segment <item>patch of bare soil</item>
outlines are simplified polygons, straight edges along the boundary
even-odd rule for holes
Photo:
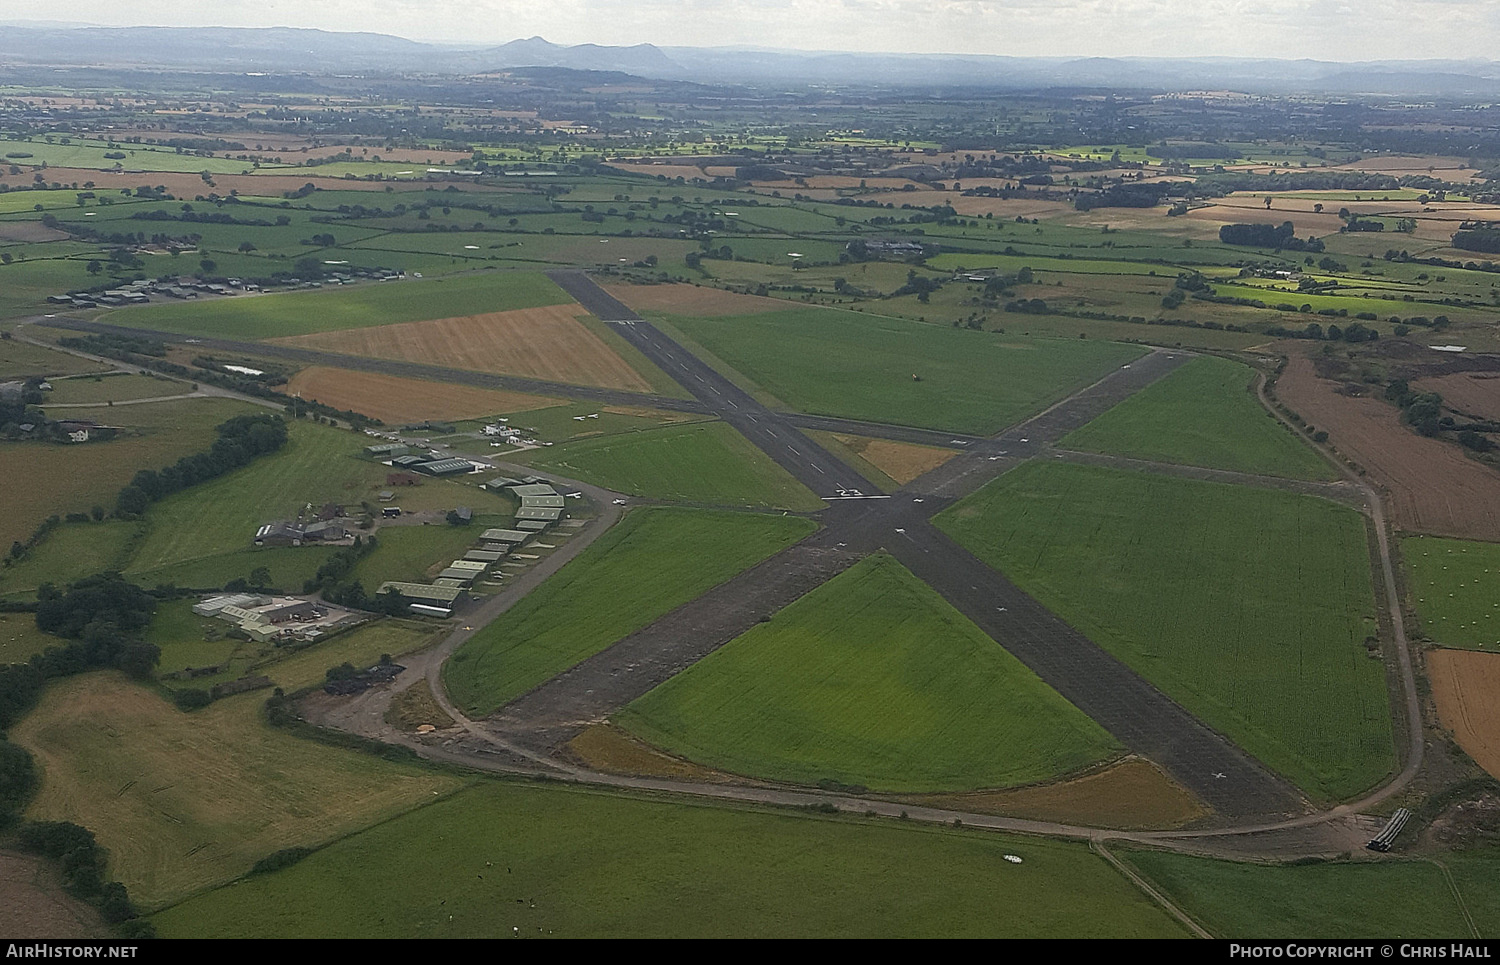
[[[109,937],[110,931],[92,907],[62,892],[56,869],[40,857],[0,850],[0,934],[37,939],[72,939]]]
[[[1136,757],[1131,757],[1077,777],[1039,786],[1008,790],[912,796],[901,799],[916,804],[1004,816],[1127,830],[1180,827],[1210,815],[1209,809],[1149,761]]]
[[[1389,493],[1395,526],[1408,531],[1500,542],[1500,474],[1466,457],[1457,445],[1421,436],[1400,423],[1398,410],[1378,399],[1350,393],[1368,388],[1320,378],[1310,359],[1293,346],[1287,366],[1274,389],[1278,398],[1314,427],[1327,431],[1336,450],[1361,466]]]

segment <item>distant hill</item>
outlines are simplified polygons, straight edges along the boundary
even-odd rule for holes
[[[383,34],[291,28],[96,27],[12,21],[0,29],[0,66],[49,65],[323,73],[383,71],[462,75],[534,67],[622,73],[655,80],[709,83],[810,83],[999,88],[1110,88],[1172,91],[1218,89],[1271,93],[1292,92],[1465,95],[1500,95],[1500,65],[1493,61],[1410,61],[1350,63],[1249,58],[1027,57],[802,51],[744,48],[558,45],[536,36],[490,47],[421,43]]]

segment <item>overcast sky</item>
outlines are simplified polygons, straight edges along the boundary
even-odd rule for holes
[[[65,20],[103,25],[234,26],[293,26],[377,32],[430,41],[495,44],[538,34],[555,43],[636,44],[704,46],[745,45],[802,49],[1043,55],[1241,56],[1353,60],[1494,57],[1500,49],[1500,0],[462,0],[68,0],[0,0],[0,17],[9,20]]]

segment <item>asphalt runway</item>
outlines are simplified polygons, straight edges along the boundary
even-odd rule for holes
[[[1053,443],[1188,360],[1188,353],[1156,351],[1125,365],[1090,387],[991,439],[947,436],[946,445],[962,444],[961,454],[884,500],[840,500],[821,515],[823,530],[548,682],[504,708],[495,723],[509,738],[537,749],[557,747],[591,722],[600,721],[633,700],[869,553],[886,550],[1129,749],[1156,762],[1224,817],[1296,814],[1305,808],[1299,792],[929,523],[931,516],[1019,463],[1047,452]],[[819,480],[832,457],[794,431],[787,418],[774,414],[604,292],[581,272],[552,272],[551,277],[592,312],[606,320],[704,403],[746,433],[750,440],[804,482]],[[849,431],[850,421],[800,416],[800,424]],[[908,436],[931,444],[940,433],[914,429]]]

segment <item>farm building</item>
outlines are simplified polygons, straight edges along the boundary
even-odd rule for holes
[[[488,542],[511,543],[521,543],[528,539],[534,534],[516,529],[494,528],[486,531],[481,535],[481,539]]]
[[[522,507],[516,514],[516,519],[520,521],[525,520],[535,520],[549,522],[556,522],[561,518],[562,508],[526,507]]]
[[[211,597],[197,604],[192,608],[192,612],[197,615],[207,617],[216,616],[225,606],[232,606],[243,607],[258,602],[259,597],[252,594],[236,594]]]
[[[497,492],[514,486],[519,485],[519,481],[515,479],[507,477],[497,477],[488,480],[481,484],[483,488]]]
[[[366,447],[365,452],[373,457],[380,458],[392,458],[404,455],[410,452],[410,447],[402,443],[386,443]]]
[[[516,522],[516,529],[527,532],[530,535],[534,535],[543,531],[548,527],[549,523],[545,521],[527,519]]]
[[[342,524],[330,521],[321,521],[308,524],[284,520],[265,524],[258,529],[253,539],[255,546],[300,546],[310,543],[332,543],[347,539],[350,534]]]
[[[514,495],[520,498],[548,496],[558,496],[556,490],[550,485],[543,483],[516,484],[509,487]]]
[[[466,524],[471,523],[473,514],[472,510],[467,507],[460,506],[453,509],[453,514],[461,523]]]
[[[497,562],[504,558],[507,552],[501,551],[493,551],[478,549],[467,551],[463,560],[491,564]]]
[[[457,458],[446,458],[437,460],[423,462],[410,466],[414,471],[428,475],[441,476],[472,472],[474,468],[473,464],[466,460]]]
[[[398,592],[404,597],[415,602],[450,606],[462,593],[461,589],[417,583],[396,582],[385,582],[380,587],[377,593]]]
[[[438,576],[438,585],[462,587],[468,586],[481,575],[480,571],[461,569],[450,566],[441,572]]]

